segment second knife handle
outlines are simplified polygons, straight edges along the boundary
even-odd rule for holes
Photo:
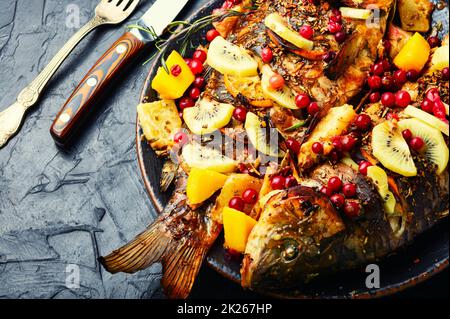
[[[74,132],[79,126],[85,117],[91,110],[96,98],[101,94],[112,79],[129,61],[133,59],[136,55],[144,46],[144,42],[140,40],[132,34],[127,32],[111,46],[111,47],[96,63],[87,74],[74,91],[58,114],[50,129],[51,134],[57,143],[62,144],[68,141]]]

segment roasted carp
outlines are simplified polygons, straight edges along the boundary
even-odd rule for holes
[[[225,1],[215,12],[214,27],[206,36],[210,44],[194,53],[195,63],[174,52],[177,63],[186,63],[182,68],[171,61],[166,67],[171,73],[172,86],[193,76],[177,79],[181,68],[198,74],[204,59],[205,78],[197,78],[183,98],[140,106],[139,122],[148,141],[159,156],[171,157],[163,167],[161,190],[166,191],[175,179],[175,190],[163,213],[150,227],[131,242],[99,260],[108,271],[133,273],[160,261],[163,266],[162,284],[168,297],[184,299],[188,296],[203,260],[221,232],[225,233],[225,250],[242,255],[241,282],[243,287],[263,292],[301,287],[318,276],[324,276],[377,261],[403,247],[449,215],[449,176],[447,167],[449,159],[448,90],[448,37],[432,48],[422,35],[407,32],[392,24],[397,1],[385,0],[300,1],[296,0]],[[167,91],[171,90],[167,83],[157,83]]]

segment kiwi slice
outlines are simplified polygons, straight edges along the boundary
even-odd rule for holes
[[[446,135],[449,136],[449,124],[426,112],[420,109],[410,105],[405,108],[404,113],[405,114],[409,116],[419,120],[439,130]]]
[[[437,129],[415,118],[400,120],[398,124],[401,130],[409,129],[412,132],[413,136],[421,137],[425,143],[425,147],[423,153],[426,158],[431,162],[437,165],[437,173],[440,174],[446,169],[449,159],[449,150],[443,137],[441,132]]]
[[[234,109],[232,105],[224,103],[220,103],[216,101],[208,99],[200,99],[194,107],[184,109],[183,116],[186,124],[192,133],[199,135],[208,134],[213,132],[227,125],[231,119]]]
[[[386,168],[394,172],[408,177],[417,175],[417,169],[412,158],[409,147],[402,135],[400,130],[389,121],[386,121],[374,127],[372,133],[372,144],[373,154],[381,163]]]
[[[187,165],[192,168],[196,168],[212,170],[217,172],[224,173],[229,173],[234,171],[236,167],[237,163],[232,159],[223,155],[219,150],[213,148],[205,147],[193,142],[185,145],[182,150],[182,156]]]
[[[222,37],[218,36],[210,43],[207,59],[207,64],[222,74],[232,75],[240,77],[249,77],[258,75],[258,64],[246,50],[229,42]]]
[[[286,154],[278,148],[278,144],[279,145],[278,141],[274,141],[271,139],[268,144],[267,134],[270,134],[265,129],[261,128],[261,124],[257,115],[251,112],[248,112],[246,117],[245,126],[246,132],[250,141],[257,150],[264,154],[275,157],[282,157]]]
[[[262,90],[265,96],[269,98],[281,106],[291,109],[298,109],[295,102],[295,95],[289,87],[285,85],[281,89],[277,90],[273,90],[270,86],[270,78],[275,74],[269,66],[265,65],[262,69],[262,78],[261,82]]]

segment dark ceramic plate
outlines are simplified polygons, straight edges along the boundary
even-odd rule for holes
[[[381,275],[381,288],[373,290],[366,289],[365,280],[367,275],[363,269],[341,272],[332,276],[315,280],[309,284],[303,286],[297,290],[271,292],[271,296],[286,298],[367,298],[388,295],[394,293],[423,281],[447,267],[449,258],[449,242],[448,219],[415,240],[413,244],[384,259],[379,263]],[[136,141],[139,164],[146,188],[156,209],[160,212],[170,197],[173,189],[169,189],[166,193],[161,192],[159,185],[163,160],[157,157],[153,151],[144,140],[139,125],[136,125]],[[239,263],[224,259],[223,236],[221,236],[210,251],[207,257],[207,263],[214,269],[226,277],[236,282],[240,282]],[[151,68],[145,83],[141,97],[141,102],[151,102],[157,99],[156,92],[151,89],[150,83],[159,65],[159,57]],[[213,0],[205,6],[190,19],[192,21],[211,13],[212,9],[219,7],[224,0]],[[169,46],[169,51],[177,47],[176,41],[172,41]],[[204,38],[204,33],[195,35],[197,39]],[[448,30],[448,25],[444,26]]]

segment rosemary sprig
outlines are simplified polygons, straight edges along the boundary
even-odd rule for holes
[[[144,62],[144,65],[155,58],[158,53],[161,53],[161,64],[167,73],[170,73],[165,62],[165,52],[170,41],[177,40],[181,41],[178,50],[181,55],[185,56],[187,51],[195,48],[194,44],[192,41],[193,36],[201,30],[215,22],[219,22],[230,17],[248,15],[258,8],[254,6],[247,8],[250,11],[242,12],[231,10],[227,10],[226,13],[214,14],[208,15],[190,23],[186,21],[175,21],[169,24],[166,31],[171,35],[168,39],[164,38],[158,37],[152,28],[147,28],[137,25],[131,25],[127,28],[134,28],[147,33],[152,37],[156,39],[155,44],[157,51],[148,60]]]
[[[306,121],[302,121],[298,123],[293,125],[292,126],[285,129],[284,132],[288,132],[293,131],[306,125]]]

